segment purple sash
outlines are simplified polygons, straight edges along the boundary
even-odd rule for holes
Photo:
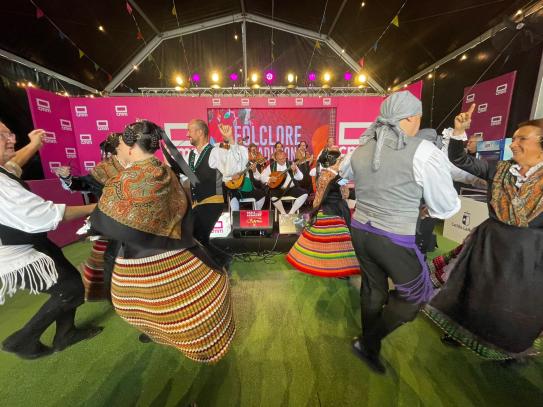
[[[400,297],[408,301],[416,303],[425,303],[429,301],[433,293],[433,289],[427,264],[415,241],[415,235],[401,235],[381,230],[372,226],[370,222],[363,224],[354,219],[351,222],[351,226],[357,229],[388,238],[393,243],[399,246],[409,249],[414,250],[422,268],[421,274],[414,279],[404,284],[395,284],[395,288]]]

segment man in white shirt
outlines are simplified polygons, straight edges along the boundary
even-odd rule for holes
[[[17,153],[13,152],[14,136],[4,124],[0,123],[0,262],[3,266],[0,270],[0,304],[4,303],[6,294],[13,295],[20,288],[27,288],[32,293],[44,292],[51,296],[40,309],[23,328],[11,335],[2,342],[2,350],[13,353],[24,359],[33,359],[51,354],[55,350],[59,351],[82,340],[87,339],[99,333],[102,328],[76,329],[74,323],[76,308],[83,303],[84,290],[80,274],[63,255],[59,247],[47,239],[46,232],[55,229],[61,221],[74,219],[90,214],[95,205],[69,207],[44,200],[28,190],[28,186],[9,170],[20,167],[42,146],[43,131],[36,131],[30,134],[31,143]],[[39,341],[42,334],[52,323],[56,323],[56,332],[52,348],[47,347]]]
[[[303,174],[297,166],[293,163],[288,163],[286,153],[282,151],[277,151],[275,155],[276,161],[272,162],[269,166],[265,168],[261,174],[255,171],[255,178],[260,180],[264,184],[268,184],[277,181],[276,176],[272,176],[272,172],[278,172],[283,174],[285,179],[279,186],[270,190],[271,201],[281,214],[287,214],[280,199],[282,196],[290,196],[296,198],[288,214],[294,214],[304,204],[307,199],[308,195],[307,191],[295,185],[294,181],[301,181],[303,178]]]
[[[341,169],[342,177],[350,176],[355,180],[356,196],[356,208],[351,224],[352,241],[362,270],[361,303],[363,333],[352,342],[354,352],[375,372],[383,374],[386,370],[379,357],[382,340],[397,328],[415,318],[421,305],[430,300],[433,290],[426,263],[415,242],[415,235],[421,199],[424,199],[429,216],[445,219],[455,214],[460,208],[460,202],[453,185],[447,158],[437,147],[428,141],[414,137],[419,130],[422,111],[422,103],[407,90],[390,95],[381,105],[380,114],[376,120],[361,137],[360,144]],[[389,292],[388,277],[394,282],[395,289]]]

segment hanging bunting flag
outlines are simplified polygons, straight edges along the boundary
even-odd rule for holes
[[[58,31],[59,38],[62,40],[64,40],[66,37],[62,31]]]
[[[40,8],[36,7],[36,18],[39,19],[43,17],[44,17],[44,13]]]
[[[109,82],[113,81],[112,80],[112,78],[111,74],[108,73],[107,76]]]
[[[159,80],[163,79],[163,74],[160,70],[159,73],[159,79],[158,77]]]
[[[141,32],[139,30],[136,37],[137,40],[143,40],[144,38]]]
[[[397,14],[392,21],[392,24],[396,26],[397,27],[399,27],[399,17]]]
[[[80,49],[78,49],[79,53],[79,58],[83,58],[83,56],[85,56],[84,52]]]
[[[98,71],[99,70],[99,66],[95,63],[94,62],[94,67],[95,71]]]
[[[372,48],[374,52],[376,52],[378,47],[378,41],[376,41],[373,46]]]
[[[364,68],[365,62],[365,60],[363,56],[362,58],[360,58],[359,62],[358,62],[361,68]]]
[[[172,15],[177,16],[177,13],[175,4],[175,2],[171,11]]]
[[[127,1],[126,3],[126,8],[128,13],[131,14],[132,14],[133,10],[131,6]]]
[[[315,48],[317,49],[321,49],[321,46],[319,41],[317,40],[315,44]]]

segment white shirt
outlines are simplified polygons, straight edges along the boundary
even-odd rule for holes
[[[54,230],[63,218],[65,209],[65,204],[55,204],[50,201],[46,201],[24,188],[17,182],[4,174],[0,173],[0,224],[30,233],[39,233]],[[35,250],[32,245],[4,245],[0,242],[0,288],[0,305],[4,303],[6,294],[13,295],[17,289],[16,278],[17,274],[27,273],[31,274],[29,290],[33,293],[37,293],[40,287],[49,287],[55,283],[57,276],[53,260],[48,256]],[[27,267],[32,264],[34,265],[33,270]]]
[[[222,175],[224,181],[229,181],[234,174],[245,171],[248,160],[248,151],[247,147],[236,144],[231,144],[229,149],[220,148],[219,144],[216,144],[211,151],[208,162],[210,168],[217,169]],[[194,164],[198,161],[200,154],[197,149],[194,149]]]
[[[257,170],[255,173],[255,179],[260,180],[263,184],[267,184],[269,180],[271,172],[271,164],[263,170],[260,175]],[[281,186],[281,188],[293,187],[295,185],[291,181],[290,173],[287,171],[285,179]],[[294,179],[297,181],[301,181],[303,178],[303,174],[297,166],[297,170],[294,174]],[[276,171],[286,171],[289,167],[286,163],[281,165],[277,162]]]
[[[415,153],[413,159],[413,169],[415,182],[423,188],[423,197],[430,216],[434,218],[447,219],[459,211],[461,204],[456,191],[453,186],[450,170],[450,163],[444,153],[437,148],[434,144],[426,140],[422,140]],[[340,174],[343,178],[352,180],[354,177],[351,165],[352,152],[345,157],[340,166]]]

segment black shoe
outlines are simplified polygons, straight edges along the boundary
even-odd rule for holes
[[[144,333],[143,333],[139,335],[138,340],[142,343],[148,343],[153,342],[152,338],[146,334]]]
[[[364,361],[369,368],[376,373],[381,374],[386,374],[386,369],[379,358],[379,354],[375,354],[368,351],[364,346],[360,338],[357,337],[353,339],[352,348],[356,356],[357,356],[363,361]]]
[[[451,347],[461,347],[461,344],[451,336],[446,334],[441,337],[441,342],[445,345]]]
[[[44,345],[39,341],[33,345],[21,347],[13,346],[9,345],[4,342],[2,345],[2,350],[6,352],[13,353],[19,357],[23,359],[31,360],[46,356],[52,354],[55,350]]]
[[[63,350],[81,341],[85,340],[90,339],[101,333],[103,331],[103,327],[91,327],[83,329],[74,328],[65,335],[60,339],[55,338],[53,345],[54,350],[58,352]]]

